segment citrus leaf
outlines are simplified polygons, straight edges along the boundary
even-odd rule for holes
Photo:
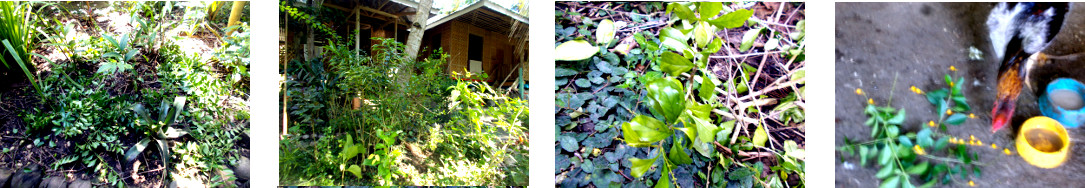
[[[663,114],[666,119],[667,125],[671,125],[677,122],[678,116],[686,109],[685,105],[686,103],[683,97],[684,89],[678,80],[677,80],[672,77],[667,77],[665,78],[657,79],[648,84],[646,88],[648,91],[647,96],[652,103],[652,108],[658,112]]]
[[[669,3],[667,9],[671,11],[672,11],[680,18],[686,20],[692,21],[696,21],[698,20],[693,11],[686,6],[679,3]]]
[[[754,145],[764,147],[765,143],[768,139],[768,137],[766,131],[763,126],[759,125],[754,135],[753,140],[752,140]]]
[[[680,165],[684,165],[689,164],[693,162],[689,155],[684,151],[683,147],[679,147],[680,144],[681,146],[680,140],[682,139],[675,139],[675,141],[672,145],[672,146],[668,155],[668,158],[674,163]]]
[[[742,39],[742,42],[739,49],[742,53],[748,51],[759,36],[763,28],[758,28],[756,29],[752,29],[747,31],[744,35]]]
[[[657,157],[649,159],[641,159],[633,157],[630,157],[629,160],[631,162],[632,166],[631,175],[632,175],[636,178],[642,177],[647,170],[649,170],[653,163],[657,160],[658,156]]]
[[[740,27],[753,15],[753,11],[745,9],[739,9],[719,17],[719,18],[709,21],[709,23],[714,25],[718,27],[730,29]]]
[[[662,60],[661,67],[663,71],[674,76],[690,70],[693,68],[693,63],[684,57],[678,54],[671,52],[664,52],[662,55]]]
[[[638,115],[628,122],[622,123],[623,138],[629,146],[638,147],[645,147],[652,143],[657,142],[671,135],[673,131],[667,127],[660,121],[648,116],[642,115]]]
[[[702,75],[702,80],[698,95],[703,100],[708,101],[712,101],[715,97],[715,90],[716,84],[712,81],[713,77],[712,77],[706,73]]]
[[[693,36],[696,43],[698,47],[703,48],[715,37],[715,29],[714,27],[705,22],[697,22],[693,30]]]
[[[702,20],[706,20],[711,18],[719,14],[723,8],[722,2],[699,2],[698,5],[698,12],[700,13],[700,17]]]

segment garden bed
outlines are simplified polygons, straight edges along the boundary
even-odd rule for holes
[[[102,2],[20,2],[9,5],[30,10],[26,31],[28,53],[18,58],[30,69],[25,75],[6,49],[4,55],[10,68],[4,79],[10,81],[0,85],[0,121],[4,122],[0,129],[0,172],[5,169],[24,174],[29,173],[48,183],[84,182],[98,186],[114,186],[120,184],[139,187],[160,187],[172,182],[182,186],[213,185],[248,186],[248,36],[247,17],[243,15],[239,26],[227,27],[226,17],[230,15],[230,3]],[[172,107],[171,119],[166,118],[158,103],[183,96],[186,101]],[[154,138],[158,127],[185,132],[164,138]],[[181,25],[203,25],[205,29],[179,36],[186,32]],[[204,50],[184,51],[194,46],[184,41],[200,40]],[[153,115],[143,118],[135,106],[142,106]],[[237,31],[221,38],[212,35],[232,29]],[[140,141],[153,139],[165,143],[164,147]],[[147,150],[130,149],[142,144]],[[157,126],[149,124],[151,120],[162,123]]]
[[[769,187],[804,186],[804,160],[805,132],[803,87],[804,83],[804,3],[745,3],[557,2],[556,7],[555,46],[557,51],[556,86],[556,185],[563,187],[610,187],[616,185],[627,187],[663,186],[670,187],[762,186]]]

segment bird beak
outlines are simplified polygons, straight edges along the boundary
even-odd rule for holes
[[[1023,85],[1022,83],[1024,79],[1022,71],[1028,71],[1021,69],[1025,59],[1028,55],[1018,51],[1012,58],[1007,59],[1008,63],[1002,64],[1009,67],[1001,67],[998,77],[997,94],[992,112],[992,127],[991,131],[995,132],[1009,123],[1014,112],[1017,100]]]

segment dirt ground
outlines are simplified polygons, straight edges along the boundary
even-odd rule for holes
[[[1043,169],[1027,164],[1015,151],[1013,155],[1003,154],[1001,148],[1013,145],[1018,126],[1027,118],[1040,115],[1036,102],[1037,96],[1034,91],[1025,90],[1018,101],[1016,111],[1010,126],[995,133],[990,132],[990,111],[993,105],[998,63],[986,34],[985,19],[995,3],[836,3],[836,102],[836,123],[835,146],[844,145],[844,137],[869,141],[869,128],[863,125],[866,117],[861,110],[866,105],[865,98],[854,93],[855,89],[860,88],[880,104],[884,104],[894,92],[892,106],[906,108],[908,117],[903,128],[909,131],[916,131],[928,121],[937,119],[935,109],[923,96],[912,93],[909,88],[913,85],[925,91],[946,87],[942,80],[949,66],[955,66],[968,84],[964,89],[976,117],[959,126],[949,126],[947,133],[963,139],[973,135],[985,144],[996,143],[999,149],[989,147],[970,147],[970,151],[978,152],[983,176],[973,179],[977,187],[1066,187],[1068,182],[1076,182],[1085,179],[1085,159],[1081,158],[1085,151],[1080,144],[1083,131],[1079,128],[1069,130],[1072,143],[1070,157],[1063,165],[1054,169]],[[1085,45],[1081,45],[1085,32],[1085,4],[1078,3],[1073,6],[1062,30],[1044,53],[1058,55],[1085,52]],[[856,157],[845,157],[836,151],[835,174],[837,187],[877,187],[880,182],[873,176],[877,169],[870,166],[860,167]],[[1066,74],[1084,71],[1080,69],[1059,69],[1060,74],[1046,73],[1036,76],[1042,81],[1057,76],[1067,76],[1080,80],[1085,79],[1085,74]],[[977,61],[967,59],[969,46],[974,46],[984,52],[984,59]],[[950,186],[967,187],[967,179]],[[1039,82],[1038,88],[1043,87],[1047,82]],[[896,87],[892,87],[896,77]]]

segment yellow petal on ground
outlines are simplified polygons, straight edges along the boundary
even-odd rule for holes
[[[855,93],[858,95],[863,95],[863,92],[861,88],[856,88]]]

